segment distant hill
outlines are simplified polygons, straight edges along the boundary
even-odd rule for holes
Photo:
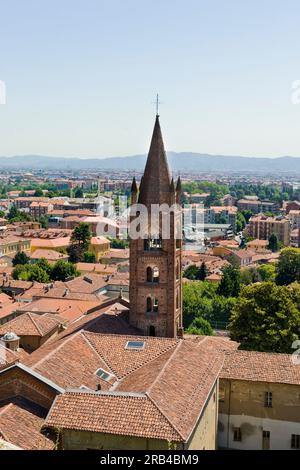
[[[300,173],[300,158],[287,156],[275,158],[263,158],[214,155],[186,152],[177,153],[169,151],[168,156],[171,167],[174,171],[217,172],[261,172],[265,173],[282,172],[293,172]],[[90,159],[57,157],[30,155],[23,156],[5,157],[0,157],[0,169],[53,169],[64,170],[71,169],[78,170],[82,169],[117,170],[135,170],[140,171],[144,169],[146,159],[146,155],[138,155],[123,157],[97,158]]]

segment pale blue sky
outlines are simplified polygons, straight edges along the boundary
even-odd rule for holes
[[[158,90],[162,101],[160,112],[166,146],[169,150],[234,155],[274,156],[285,155],[300,156],[300,105],[291,104],[291,88],[293,81],[300,79],[300,2],[296,0],[150,0],[12,0],[6,1],[0,0],[0,79],[7,83],[7,105],[0,105],[0,155],[33,154],[65,156],[100,157],[143,153],[147,151],[155,114],[153,101]]]

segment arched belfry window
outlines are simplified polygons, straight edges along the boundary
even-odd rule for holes
[[[151,296],[148,296],[146,302],[146,312],[149,313],[157,313],[158,311],[158,300],[156,297],[152,298]]]
[[[146,306],[146,311],[148,312],[152,312],[152,300],[150,296],[147,297]]]
[[[152,267],[147,267],[147,282],[153,282],[153,272]]]
[[[154,283],[158,283],[159,281],[159,269],[156,267],[154,267],[153,270],[153,281]]]
[[[146,277],[148,283],[158,283],[159,281],[159,269],[156,267],[147,267]]]
[[[155,327],[152,325],[150,325],[149,330],[149,336],[154,336],[152,337],[156,336],[156,334]]]
[[[160,238],[148,238],[144,240],[144,251],[150,251],[161,250],[162,248],[162,239]]]

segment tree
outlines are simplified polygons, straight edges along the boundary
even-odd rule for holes
[[[12,205],[8,213],[7,217],[10,222],[27,221],[33,220],[32,219],[32,217],[28,214],[24,212],[18,210],[15,205]]]
[[[300,281],[300,250],[296,248],[287,248],[282,250],[280,254],[276,271],[276,276],[275,280],[278,285],[286,285],[296,281]]]
[[[283,286],[278,286],[271,282],[262,282],[262,283],[244,287],[234,307],[228,328],[230,332],[231,339],[240,342],[242,349],[271,352],[290,353],[292,352],[291,346],[294,341],[299,338],[300,324],[300,317],[299,313],[300,301],[300,294],[299,285]]]
[[[183,274],[183,278],[184,277],[191,280],[197,280],[198,278],[198,274],[199,270],[196,265],[192,264],[193,265],[189,265],[185,270]]]
[[[120,249],[124,249],[128,247],[129,246],[129,242],[128,240],[120,239],[110,239],[110,244],[111,248]]]
[[[197,317],[186,331],[187,334],[198,335],[206,335],[210,336],[214,334],[213,329],[208,321],[201,317]]]
[[[12,261],[12,265],[14,266],[21,265],[25,265],[29,263],[30,259],[26,254],[26,253],[22,251],[18,251]]]
[[[51,276],[52,280],[57,281],[65,281],[67,278],[74,277],[78,276],[80,274],[75,265],[69,262],[67,262],[63,260],[58,260],[54,265],[52,269]]]
[[[50,277],[51,277],[52,266],[45,258],[41,258],[34,264],[37,266],[38,266],[46,272],[47,272]]]
[[[71,243],[68,250],[69,258],[71,262],[75,263],[83,260],[84,252],[88,251],[88,247],[91,239],[91,234],[89,226],[87,223],[80,223],[79,226],[75,227],[72,233],[71,238]]]
[[[274,252],[278,251],[279,247],[278,239],[276,235],[277,234],[272,233],[270,237],[269,238],[269,243],[268,248],[273,252]]]
[[[188,283],[183,284],[183,320],[184,328],[188,328],[196,317],[202,317],[206,319],[211,318],[213,312],[212,301],[216,291],[216,285],[213,284],[206,281],[202,282],[197,280],[196,282]]]
[[[18,279],[26,281],[34,281],[42,283],[46,283],[50,281],[50,278],[48,273],[39,266],[37,264],[33,265],[27,265],[16,265],[12,273],[13,280],[14,279]]]
[[[29,267],[28,265],[27,276],[27,280],[32,281],[34,281],[42,283],[48,283],[50,280],[49,274],[39,266],[37,265],[30,265]]]
[[[43,196],[43,192],[42,189],[38,188],[35,190],[34,196],[37,197],[41,197]]]
[[[220,283],[218,287],[217,293],[225,297],[238,297],[240,290],[240,270],[234,266],[230,265],[223,268],[222,273],[222,277]]]
[[[195,320],[198,318],[202,318],[209,322],[212,327],[221,328],[225,328],[229,320],[231,313],[237,298],[220,296],[216,293],[217,289],[217,285],[206,281],[195,281],[191,283],[185,283],[183,286],[183,318],[184,328],[188,329],[195,326]]]
[[[15,205],[13,204],[10,208],[10,209],[7,216],[8,220],[9,220],[13,219],[17,217],[19,212]]]
[[[260,265],[257,269],[258,272],[262,281],[274,281],[275,279],[275,266],[272,264],[262,264],[264,265]]]
[[[245,268],[240,270],[240,280],[241,284],[246,285],[252,284],[253,282],[253,278],[252,273],[249,269]]]
[[[72,263],[77,263],[81,261],[82,261],[82,251],[79,245],[73,243],[68,247],[67,252],[69,256],[69,261]]]
[[[84,252],[83,261],[86,263],[96,263],[96,255],[94,253],[90,252]]]
[[[246,224],[246,220],[244,214],[242,212],[238,211],[237,213],[236,220],[236,232],[240,232],[245,228]]]
[[[226,297],[215,295],[212,301],[212,314],[209,320],[211,324],[217,327],[225,328],[231,316],[232,311],[235,304],[238,298],[232,297]]]
[[[80,223],[79,226],[75,227],[72,234],[71,239],[72,242],[77,242],[80,246],[86,250],[88,247],[91,238],[91,234],[89,226],[87,223]]]
[[[198,272],[198,277],[196,278],[202,281],[204,281],[206,278],[208,274],[208,270],[206,266],[205,262],[202,262],[202,263]]]
[[[245,210],[241,211],[242,216],[243,215],[246,222],[247,223],[248,223],[250,218],[253,214],[250,210]]]
[[[42,228],[47,229],[48,229],[49,225],[49,220],[47,216],[45,215],[42,216],[37,219],[39,223],[40,223]]]
[[[12,278],[16,280],[20,279],[22,274],[25,272],[27,272],[26,269],[27,268],[23,265],[16,265],[13,270],[12,273]]]
[[[77,198],[83,198],[84,196],[84,194],[82,188],[78,187],[76,187],[74,194],[76,199]]]

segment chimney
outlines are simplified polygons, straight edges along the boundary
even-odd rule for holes
[[[96,391],[101,391],[101,385],[99,382],[96,387]]]
[[[184,331],[183,327],[179,327],[177,333],[178,338],[183,338],[184,332]]]
[[[67,288],[65,288],[63,295],[63,297],[66,297],[69,293],[69,289]]]

